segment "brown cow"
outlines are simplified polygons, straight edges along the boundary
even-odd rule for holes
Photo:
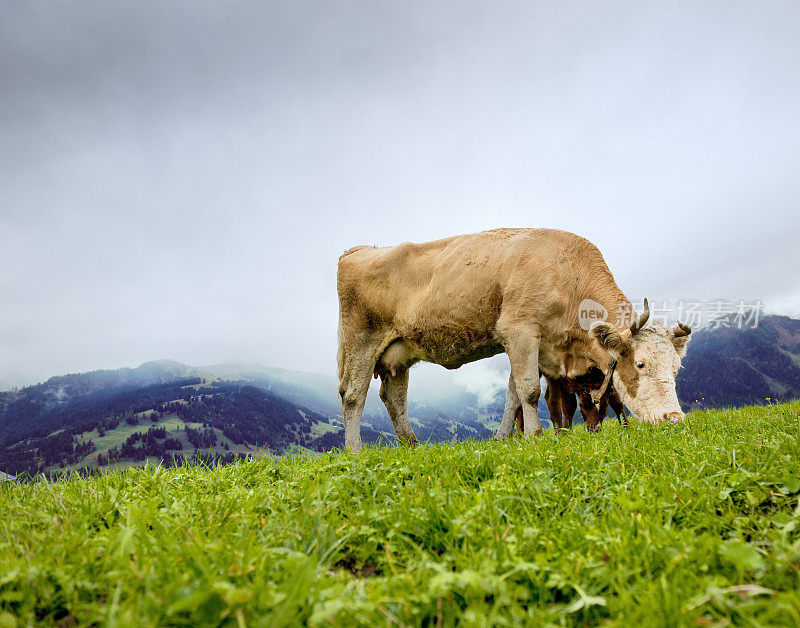
[[[406,243],[389,248],[355,247],[339,258],[337,288],[340,306],[338,360],[346,449],[360,449],[360,420],[372,374],[382,378],[381,394],[400,440],[416,442],[406,411],[408,368],[420,359],[452,368],[502,352],[509,354],[514,391],[522,406],[525,435],[531,436],[542,430],[537,411],[540,371],[547,377],[577,379],[595,367],[606,374],[613,360],[617,361],[612,384],[631,411],[644,421],[679,420],[683,417],[675,389],[675,379],[688,339],[656,321],[642,328],[628,327],[633,307],[617,286],[599,250],[584,238],[562,231],[543,229],[499,229],[420,244]],[[598,320],[588,331],[579,324],[579,305],[588,299],[602,307],[610,320]],[[514,428],[514,416],[506,412],[497,437],[508,437]]]

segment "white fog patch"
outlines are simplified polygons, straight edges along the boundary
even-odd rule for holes
[[[469,393],[477,395],[477,401],[480,406],[485,406],[495,401],[498,394],[506,390],[509,376],[508,368],[497,364],[495,360],[486,360],[463,366],[452,375],[455,383],[463,387]]]

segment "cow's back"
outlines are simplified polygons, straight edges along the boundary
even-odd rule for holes
[[[338,289],[343,323],[350,328],[404,337],[441,353],[473,353],[480,357],[481,347],[494,343],[495,325],[504,309],[512,315],[539,322],[556,336],[576,320],[578,295],[598,296],[611,282],[610,294],[620,294],[598,249],[585,239],[567,232],[545,229],[499,229],[418,244],[407,243],[385,248],[355,247],[342,256],[339,262]],[[451,356],[433,356],[441,364]]]
[[[417,324],[419,318],[461,318],[465,314],[461,311],[473,295],[483,298],[493,289],[497,290],[498,276],[498,256],[503,253],[497,238],[487,237],[492,232],[457,236],[425,243],[406,243],[389,247],[357,247],[345,253],[339,260],[338,290],[343,313],[351,312],[402,326]]]

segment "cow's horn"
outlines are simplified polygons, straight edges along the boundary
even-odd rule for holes
[[[677,326],[672,329],[673,334],[675,338],[687,336],[691,333],[692,330],[691,327],[679,321],[678,320]]]
[[[650,315],[650,311],[648,302],[646,298],[644,300],[644,308],[642,314],[638,316],[638,319],[634,317],[634,320],[630,327],[631,335],[636,335],[641,328],[645,325],[648,320]]]

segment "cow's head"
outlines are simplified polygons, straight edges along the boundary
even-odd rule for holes
[[[671,329],[659,321],[649,321],[649,306],[645,298],[643,312],[628,329],[620,331],[611,323],[603,321],[592,324],[591,336],[618,362],[613,377],[613,385],[624,403],[639,420],[656,423],[666,420],[681,421],[684,416],[679,403],[676,390],[676,377],[687,348],[691,328],[681,323]]]

